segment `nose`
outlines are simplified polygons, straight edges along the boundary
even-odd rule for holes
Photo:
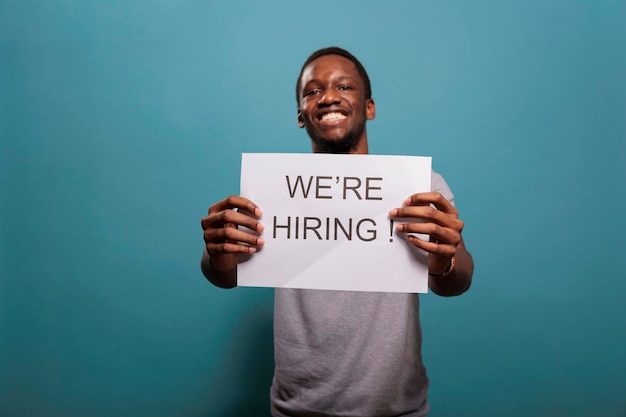
[[[318,101],[318,105],[330,105],[339,103],[341,101],[341,97],[335,89],[331,88],[328,88],[324,90],[325,91],[321,95]]]

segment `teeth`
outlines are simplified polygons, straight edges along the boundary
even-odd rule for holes
[[[344,119],[346,118],[346,116],[338,112],[332,112],[324,115],[323,116],[321,119],[323,121],[328,121]]]

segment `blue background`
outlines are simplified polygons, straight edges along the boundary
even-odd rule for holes
[[[335,44],[351,50],[369,70],[378,112],[369,126],[370,153],[433,156],[434,169],[444,174],[452,188],[465,226],[464,238],[476,262],[473,288],[465,296],[449,299],[423,295],[424,356],[431,381],[432,416],[626,416],[625,198],[626,170],[626,4],[619,1],[479,1],[315,2],[109,1],[0,1],[0,416],[228,416],[267,415],[272,366],[272,289],[219,290],[203,279],[198,266],[203,245],[200,221],[211,203],[238,191],[240,152],[310,152],[307,134],[296,127],[295,80],[303,60],[315,49]]]

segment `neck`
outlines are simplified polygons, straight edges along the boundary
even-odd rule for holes
[[[367,134],[365,130],[356,146],[352,149],[345,154],[368,154],[368,147]],[[312,153],[327,153],[329,152],[324,152],[319,149],[313,141],[312,143]]]

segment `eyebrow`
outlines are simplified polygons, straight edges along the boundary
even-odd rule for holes
[[[339,77],[335,80],[332,81],[340,82],[347,81],[345,80],[351,81],[358,84],[358,80],[353,77],[345,75]],[[319,80],[315,79],[310,79],[307,83],[302,85],[302,89],[312,83],[319,83]]]

